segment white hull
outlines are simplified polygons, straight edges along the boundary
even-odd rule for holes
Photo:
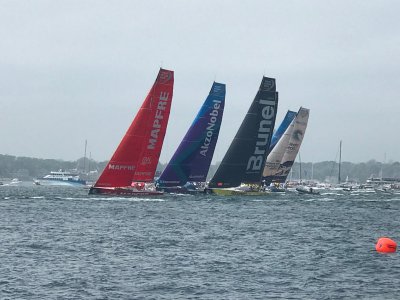
[[[37,180],[36,179],[35,184],[39,185],[48,186],[69,186],[84,187],[85,185],[80,183],[76,183],[71,181],[57,180],[44,180],[40,179],[42,180]]]

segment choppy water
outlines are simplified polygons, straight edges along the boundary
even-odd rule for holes
[[[76,188],[32,186],[0,187],[0,299],[400,299],[400,254],[377,254],[373,248],[379,236],[388,236],[400,243],[400,196],[385,196],[370,194],[303,196],[292,194],[261,197],[169,196],[147,199],[123,198],[104,198],[87,195],[87,190]]]

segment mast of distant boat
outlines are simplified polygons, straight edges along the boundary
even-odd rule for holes
[[[313,161],[311,164],[311,181],[314,181],[313,175],[314,177],[314,172]]]
[[[340,140],[339,155],[339,161],[338,176],[338,184],[342,183],[341,182],[341,156],[342,144],[342,140]]]
[[[85,140],[85,145],[84,154],[83,169],[83,173],[86,173],[86,158],[87,144],[87,140]]]
[[[91,166],[90,167],[91,157],[91,152],[89,152],[88,168],[88,174],[90,174]]]
[[[302,181],[302,172],[301,163],[301,159],[300,150],[298,154],[299,154],[299,182],[301,185]]]
[[[384,153],[384,160],[382,164],[381,165],[380,174],[379,175],[381,176],[379,176],[382,180],[383,176],[383,167],[386,162],[386,153]]]

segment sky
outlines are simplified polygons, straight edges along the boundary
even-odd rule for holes
[[[302,162],[317,162],[337,159],[339,143],[342,139],[342,161],[365,162],[373,159],[386,162],[400,161],[399,115],[400,111],[400,2],[385,0],[339,0],[255,1],[183,0],[154,1],[56,0],[0,0],[0,154],[68,160],[83,158],[87,139],[87,156],[97,161],[109,160],[154,82],[160,67],[175,71],[174,93],[169,123],[160,162],[168,162],[208,94],[214,80],[226,84],[226,102],[222,126],[213,162],[222,159],[256,94],[263,76],[276,78],[279,101],[277,127],[289,109],[296,111],[302,106],[310,109],[309,123],[300,151]]]

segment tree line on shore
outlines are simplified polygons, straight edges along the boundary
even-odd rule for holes
[[[97,162],[91,159],[85,158],[81,158],[75,161],[66,161],[54,159],[42,159],[26,157],[21,157],[0,154],[0,178],[18,178],[21,180],[29,180],[42,177],[52,171],[57,171],[61,169],[77,172],[88,179],[95,180],[102,171],[106,165],[108,161]],[[369,160],[371,161],[360,163],[342,162],[340,168],[340,178],[342,182],[347,179],[351,181],[360,182],[364,182],[371,177],[383,177],[400,178],[400,162],[381,163],[374,160]],[[294,163],[290,177],[294,180],[317,180],[321,182],[327,182],[336,183],[339,179],[339,166],[338,162],[332,161],[325,161],[316,163]],[[211,165],[209,174],[210,178],[214,174],[219,163]],[[166,164],[159,163],[158,168],[158,174],[165,168]]]

